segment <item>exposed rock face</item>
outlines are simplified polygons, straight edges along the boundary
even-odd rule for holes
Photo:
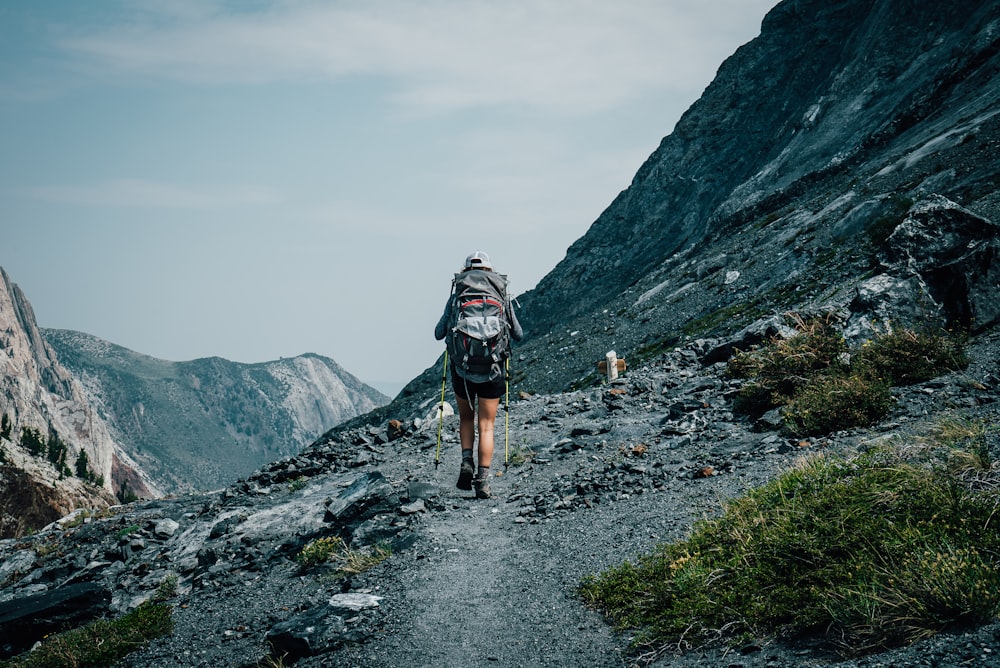
[[[387,403],[388,398],[356,379],[331,359],[311,354],[259,364],[240,364],[220,358],[207,358],[184,362],[170,362],[143,355],[84,333],[46,329],[42,333],[66,366],[82,380],[89,399],[101,409],[121,444],[166,492],[217,489],[271,461],[292,455],[324,432],[345,420]]]
[[[107,505],[114,500],[113,494],[127,479],[130,489],[147,496],[157,492],[157,487],[141,475],[136,465],[114,440],[106,423],[89,402],[82,386],[58,360],[39,330],[30,304],[20,290],[0,268],[0,412],[8,426],[7,437],[0,439],[6,461],[0,472],[0,535],[10,535],[31,525],[30,518],[45,520],[49,513],[65,514],[82,505]],[[45,456],[32,458],[19,444],[23,428],[33,429],[47,441],[58,439],[66,445],[65,464],[72,471],[81,451],[86,454],[88,468],[101,487],[86,483],[73,476],[62,476]]]
[[[878,254],[888,235],[903,219],[919,220],[930,205],[945,217],[938,197],[947,198],[953,211],[997,222],[1000,217],[996,177],[1000,150],[1000,7],[995,2],[914,3],[903,0],[787,0],[768,13],[759,36],[724,62],[713,82],[636,174],[633,180],[534,290],[520,297],[526,337],[515,358],[514,375],[524,389],[551,391],[594,381],[593,362],[612,349],[634,362],[685,338],[730,333],[764,315],[799,305],[841,307],[843,296],[873,268],[882,273]],[[978,265],[976,285],[935,292],[936,305],[955,318],[974,318],[980,325],[992,320],[983,289],[996,283],[986,269],[990,251],[983,250],[955,270],[966,273]],[[981,242],[996,230],[989,223],[964,233]],[[950,303],[953,294],[961,301],[966,293],[977,305]],[[937,269],[955,277],[954,269]]]

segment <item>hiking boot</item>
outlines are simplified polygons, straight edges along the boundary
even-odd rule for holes
[[[458,480],[456,485],[458,489],[467,491],[472,489],[472,484],[474,473],[474,465],[472,461],[463,459]]]
[[[476,497],[479,499],[486,499],[491,498],[491,491],[488,478],[477,478],[475,481]]]

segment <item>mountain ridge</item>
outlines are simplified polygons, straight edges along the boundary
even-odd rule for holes
[[[123,444],[172,492],[218,488],[276,458],[289,456],[335,424],[387,402],[388,398],[361,382],[332,359],[313,353],[259,363],[238,363],[217,356],[178,362],[157,359],[78,331],[46,329],[42,331],[67,366],[81,379],[94,403],[103,407]]]
[[[335,424],[387,402],[388,398],[354,377],[333,360],[313,353],[266,362],[243,364],[216,357],[180,362],[163,361],[81,332],[39,328],[29,299],[0,267],[0,536],[17,536],[39,528],[82,507],[105,508],[134,497],[153,498],[176,493],[220,488],[271,460],[292,455]]]

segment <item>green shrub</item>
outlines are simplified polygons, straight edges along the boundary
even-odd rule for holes
[[[726,367],[730,377],[748,379],[734,398],[734,411],[755,416],[777,407],[783,407],[784,428],[791,434],[800,436],[821,434],[854,427],[871,425],[883,418],[891,408],[891,386],[925,381],[968,364],[963,337],[901,329],[875,337],[851,357],[843,339],[837,331],[831,318],[805,320],[797,317],[794,321],[798,333],[787,339],[777,339],[746,352],[735,352]]]
[[[729,361],[726,369],[732,377],[752,380],[739,391],[735,407],[741,412],[753,414],[760,413],[788,402],[809,379],[820,373],[839,372],[844,369],[843,354],[847,352],[847,347],[841,334],[835,328],[831,318],[806,320],[797,317],[794,321],[798,333],[787,339],[776,338],[764,345],[745,352],[736,351]]]
[[[309,478],[305,476],[299,476],[292,480],[288,484],[288,490],[291,492],[295,492],[300,490],[304,488],[309,482]]]
[[[948,336],[938,333],[908,329],[900,329],[879,336],[863,346],[855,357],[854,365],[869,369],[874,376],[888,379],[895,385],[908,385],[926,381],[950,371],[962,369],[968,365],[968,359],[964,351],[965,345],[965,336]]]
[[[115,535],[117,539],[121,539],[138,531],[139,531],[140,527],[138,524],[131,524],[117,531]]]
[[[688,539],[659,546],[653,553],[583,580],[578,591],[583,599],[601,609],[619,629],[635,632],[634,650],[650,660],[661,653],[720,643],[740,644],[751,638],[784,637],[810,633],[847,655],[905,644],[952,626],[992,620],[1000,608],[1000,576],[996,556],[1000,538],[991,525],[1000,496],[994,483],[990,491],[974,492],[942,468],[904,459],[902,449],[883,447],[853,459],[818,458],[805,462],[762,487],[726,504],[722,516],[696,523]]]
[[[816,435],[879,422],[889,411],[892,404],[891,388],[888,382],[860,375],[822,375],[811,379],[788,401],[783,417],[786,430],[798,436]]]
[[[295,559],[303,566],[307,568],[331,561],[334,557],[344,546],[343,540],[337,537],[322,537],[309,542],[301,551]]]

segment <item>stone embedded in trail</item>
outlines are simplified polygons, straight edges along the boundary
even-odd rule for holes
[[[384,502],[392,493],[392,489],[382,474],[376,471],[359,477],[346,489],[326,504],[326,521],[330,522],[349,523],[363,515],[366,511]]]
[[[159,539],[167,539],[173,536],[179,527],[179,523],[172,519],[169,518],[165,518],[157,522],[153,530],[155,536]]]
[[[265,636],[272,646],[274,654],[278,656],[286,655],[289,659],[294,660],[328,651],[348,638],[347,627],[342,617],[334,613],[333,609],[327,605],[309,610],[277,624]]]
[[[332,596],[326,606],[319,606],[276,624],[266,635],[277,655],[286,654],[292,659],[317,655],[335,648],[345,642],[356,642],[363,639],[367,634],[359,629],[351,628],[350,621],[345,621],[345,617],[355,618],[358,613],[378,606],[383,597],[362,593],[345,593]]]
[[[384,597],[363,593],[344,593],[335,595],[329,601],[330,606],[339,613],[352,612],[356,612],[371,608],[378,607],[379,603]]]
[[[404,515],[409,515],[426,512],[426,506],[422,498],[400,507],[400,513]]]
[[[411,502],[418,499],[431,500],[440,495],[440,490],[438,486],[434,484],[420,481],[410,481],[407,486],[407,491],[408,497]]]

